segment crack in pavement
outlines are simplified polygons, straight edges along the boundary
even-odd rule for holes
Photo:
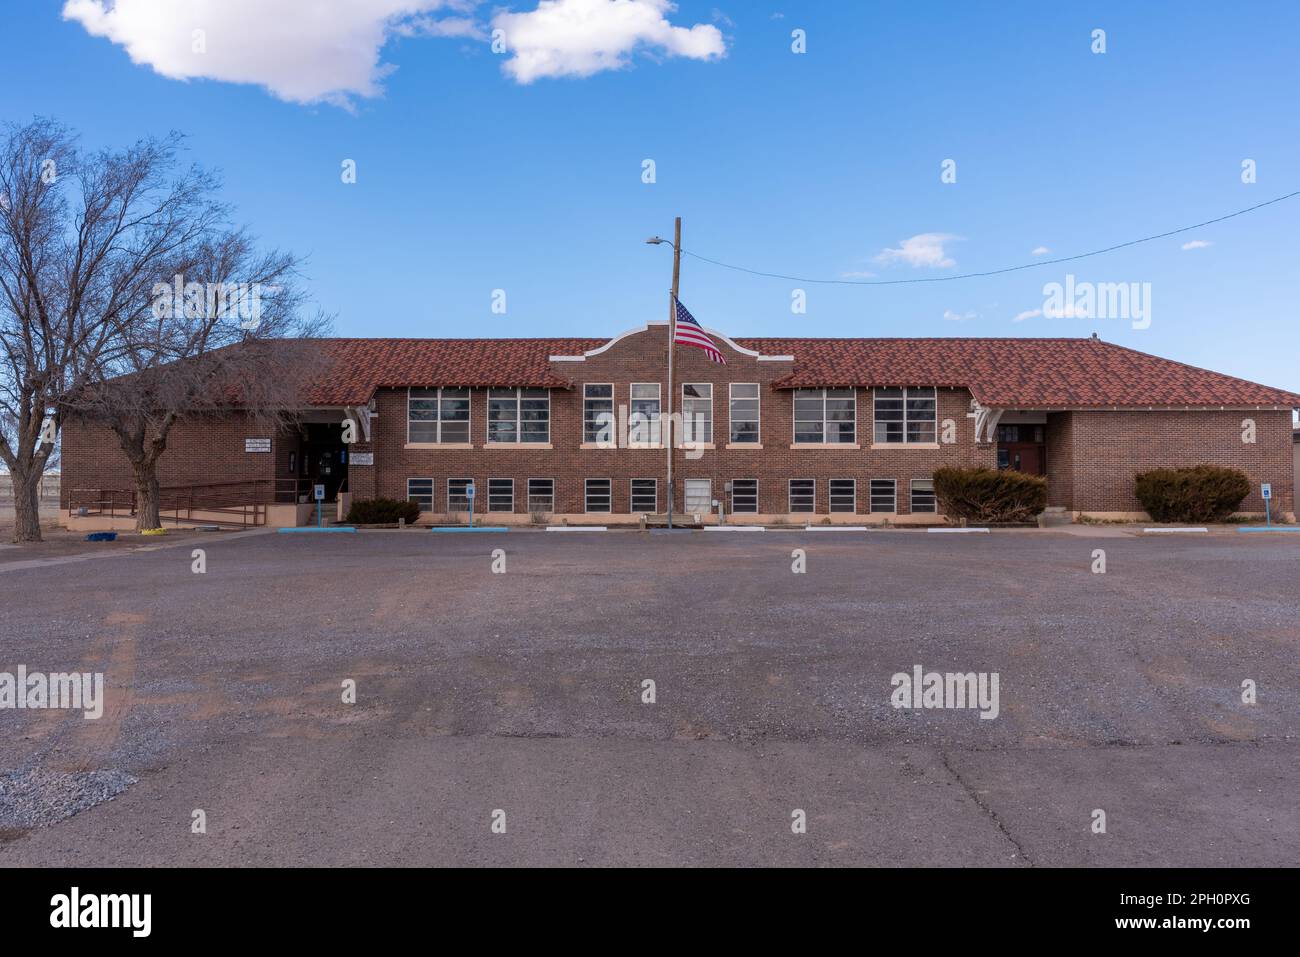
[[[946,751],[938,751],[939,756],[944,767],[964,790],[977,807],[986,814],[1000,832],[1012,845],[1016,850],[1018,855],[1028,866],[1033,867],[1035,863],[1018,840],[1012,834],[992,807],[980,797],[978,793],[951,764]]]

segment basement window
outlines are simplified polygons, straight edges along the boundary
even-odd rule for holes
[[[831,512],[850,513],[856,512],[856,481],[852,479],[831,479],[829,486],[829,503]]]
[[[933,513],[937,512],[935,492],[932,480],[913,479],[911,483],[911,490],[910,512],[915,513]]]
[[[658,513],[657,479],[631,479],[631,512],[636,513]]]
[[[815,480],[789,480],[789,512],[794,513],[806,512],[810,513],[815,512]]]
[[[611,479],[587,479],[585,483],[585,511],[591,513],[611,513]]]
[[[870,512],[874,513],[881,512],[896,512],[896,481],[892,479],[885,480],[881,479],[872,479],[870,483]]]
[[[433,512],[434,481],[432,478],[407,478],[407,499],[418,504],[421,512]]]
[[[488,482],[488,512],[514,512],[514,480],[506,478],[491,478]]]
[[[528,483],[528,512],[554,513],[554,479],[529,478]]]
[[[738,513],[758,514],[758,484],[756,479],[739,479],[732,482],[731,503],[731,512]]]

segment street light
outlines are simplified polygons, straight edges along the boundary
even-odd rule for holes
[[[669,531],[673,528],[674,483],[673,478],[673,436],[672,421],[674,392],[673,375],[673,359],[676,319],[676,302],[679,291],[681,218],[677,217],[675,221],[675,241],[670,241],[654,235],[644,242],[651,245],[669,244],[674,250],[673,272],[670,296],[668,332],[667,405],[667,416],[661,415],[661,437],[666,448],[667,498],[667,518]]]

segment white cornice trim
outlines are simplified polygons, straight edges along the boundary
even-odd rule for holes
[[[598,348],[586,351],[581,356],[548,356],[550,362],[581,362],[605,352],[622,340],[634,335],[650,331],[654,328],[661,328],[668,325],[667,320],[649,321],[643,326],[630,329],[616,336]],[[715,337],[739,354],[760,361],[794,362],[794,355],[774,356],[766,356],[755,351],[740,346],[725,334],[715,329],[705,328],[704,331],[711,336]]]

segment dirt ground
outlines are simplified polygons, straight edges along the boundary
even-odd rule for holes
[[[51,541],[48,553],[0,551],[0,670],[104,672],[104,716],[52,710],[0,710],[0,776],[40,773],[61,790],[36,795],[47,810],[107,779],[121,792],[53,823],[0,830],[0,865],[314,864],[813,865],[1300,865],[1300,534],[1148,537],[1102,528],[944,536],[916,531],[638,534],[634,532],[434,535],[416,530],[351,534],[195,533],[105,551]],[[975,708],[894,708],[893,675],[922,670],[999,676],[998,716],[985,720]],[[1243,702],[1243,682],[1255,683],[1255,704]]]

